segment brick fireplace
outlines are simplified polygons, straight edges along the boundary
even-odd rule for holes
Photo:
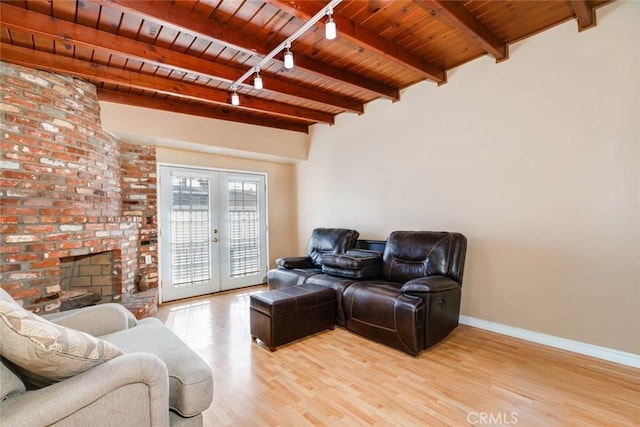
[[[63,289],[61,261],[73,257],[83,257],[104,252],[111,253],[111,286],[99,288],[102,301],[135,301],[137,279],[143,265],[150,291],[140,297],[147,304],[149,298],[157,303],[157,239],[157,221],[155,149],[121,141],[101,129],[99,107],[95,86],[82,80],[0,62],[0,87],[3,95],[0,107],[0,130],[2,134],[0,165],[0,275],[2,287],[26,307],[36,312],[54,312],[60,308],[60,293]],[[139,318],[154,312],[154,308],[145,308]],[[152,265],[146,265],[144,255],[151,255]]]
[[[110,302],[117,295],[120,285],[117,281],[118,276],[114,264],[119,263],[120,251],[104,251],[97,253],[79,256],[64,257],[60,259],[60,283],[61,291],[60,298],[60,310],[76,308],[95,303]]]

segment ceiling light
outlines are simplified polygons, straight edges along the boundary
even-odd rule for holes
[[[238,106],[240,102],[237,92],[237,88],[243,86],[249,77],[254,76],[253,87],[259,90],[264,87],[260,74],[260,69],[264,67],[279,54],[284,51],[284,67],[291,70],[294,66],[294,59],[291,50],[291,45],[295,40],[322,20],[326,18],[325,25],[325,37],[328,39],[334,39],[337,35],[336,25],[332,18],[333,9],[344,0],[329,0],[321,10],[320,10],[266,55],[257,63],[250,68],[240,77],[231,83],[230,89],[233,93],[231,95],[231,103]]]
[[[336,38],[337,34],[337,29],[336,24],[332,17],[332,11],[330,8],[327,13],[328,18],[326,22],[325,23],[325,38],[328,40],[333,40]]]
[[[262,79],[260,75],[259,69],[256,69],[256,71],[254,79],[254,88],[260,90],[264,88]]]
[[[294,61],[293,54],[290,49],[290,46],[287,46],[284,55],[284,67],[287,69],[292,69],[294,66]]]
[[[236,106],[240,105],[240,101],[239,96],[236,89],[234,87],[231,96],[231,104],[235,106]]]

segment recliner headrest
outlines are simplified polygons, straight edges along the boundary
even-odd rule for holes
[[[356,230],[337,228],[317,228],[313,230],[308,246],[307,254],[312,260],[314,264],[320,266],[319,257],[323,254],[338,254],[346,252],[347,250],[355,247],[359,234]]]
[[[391,233],[387,242],[383,256],[383,278],[394,282],[403,283],[414,278],[434,275],[441,275],[449,277],[461,283],[462,279],[466,249],[466,237],[459,233],[419,231],[396,231]]]

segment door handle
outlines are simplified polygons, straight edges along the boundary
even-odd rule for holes
[[[218,243],[218,238],[216,237],[217,238],[213,238],[212,241],[214,243]]]

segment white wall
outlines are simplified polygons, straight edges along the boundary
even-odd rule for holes
[[[366,238],[385,238],[391,231],[401,229],[451,230],[463,232],[469,239],[462,309],[464,315],[639,354],[640,350],[640,2],[618,2],[598,10],[598,26],[578,34],[576,21],[568,22],[510,47],[510,59],[497,65],[488,55],[449,73],[449,83],[440,87],[425,82],[405,90],[399,103],[377,101],[367,106],[363,116],[340,115],[335,126],[314,128],[308,162],[297,164],[298,194],[298,252],[302,253],[311,230],[319,226],[354,227]]]
[[[121,138],[151,145],[193,151],[204,151],[223,155],[291,163],[306,159],[308,153],[309,135],[302,133],[194,116],[178,113],[131,106],[101,101],[101,119],[103,128]]]

